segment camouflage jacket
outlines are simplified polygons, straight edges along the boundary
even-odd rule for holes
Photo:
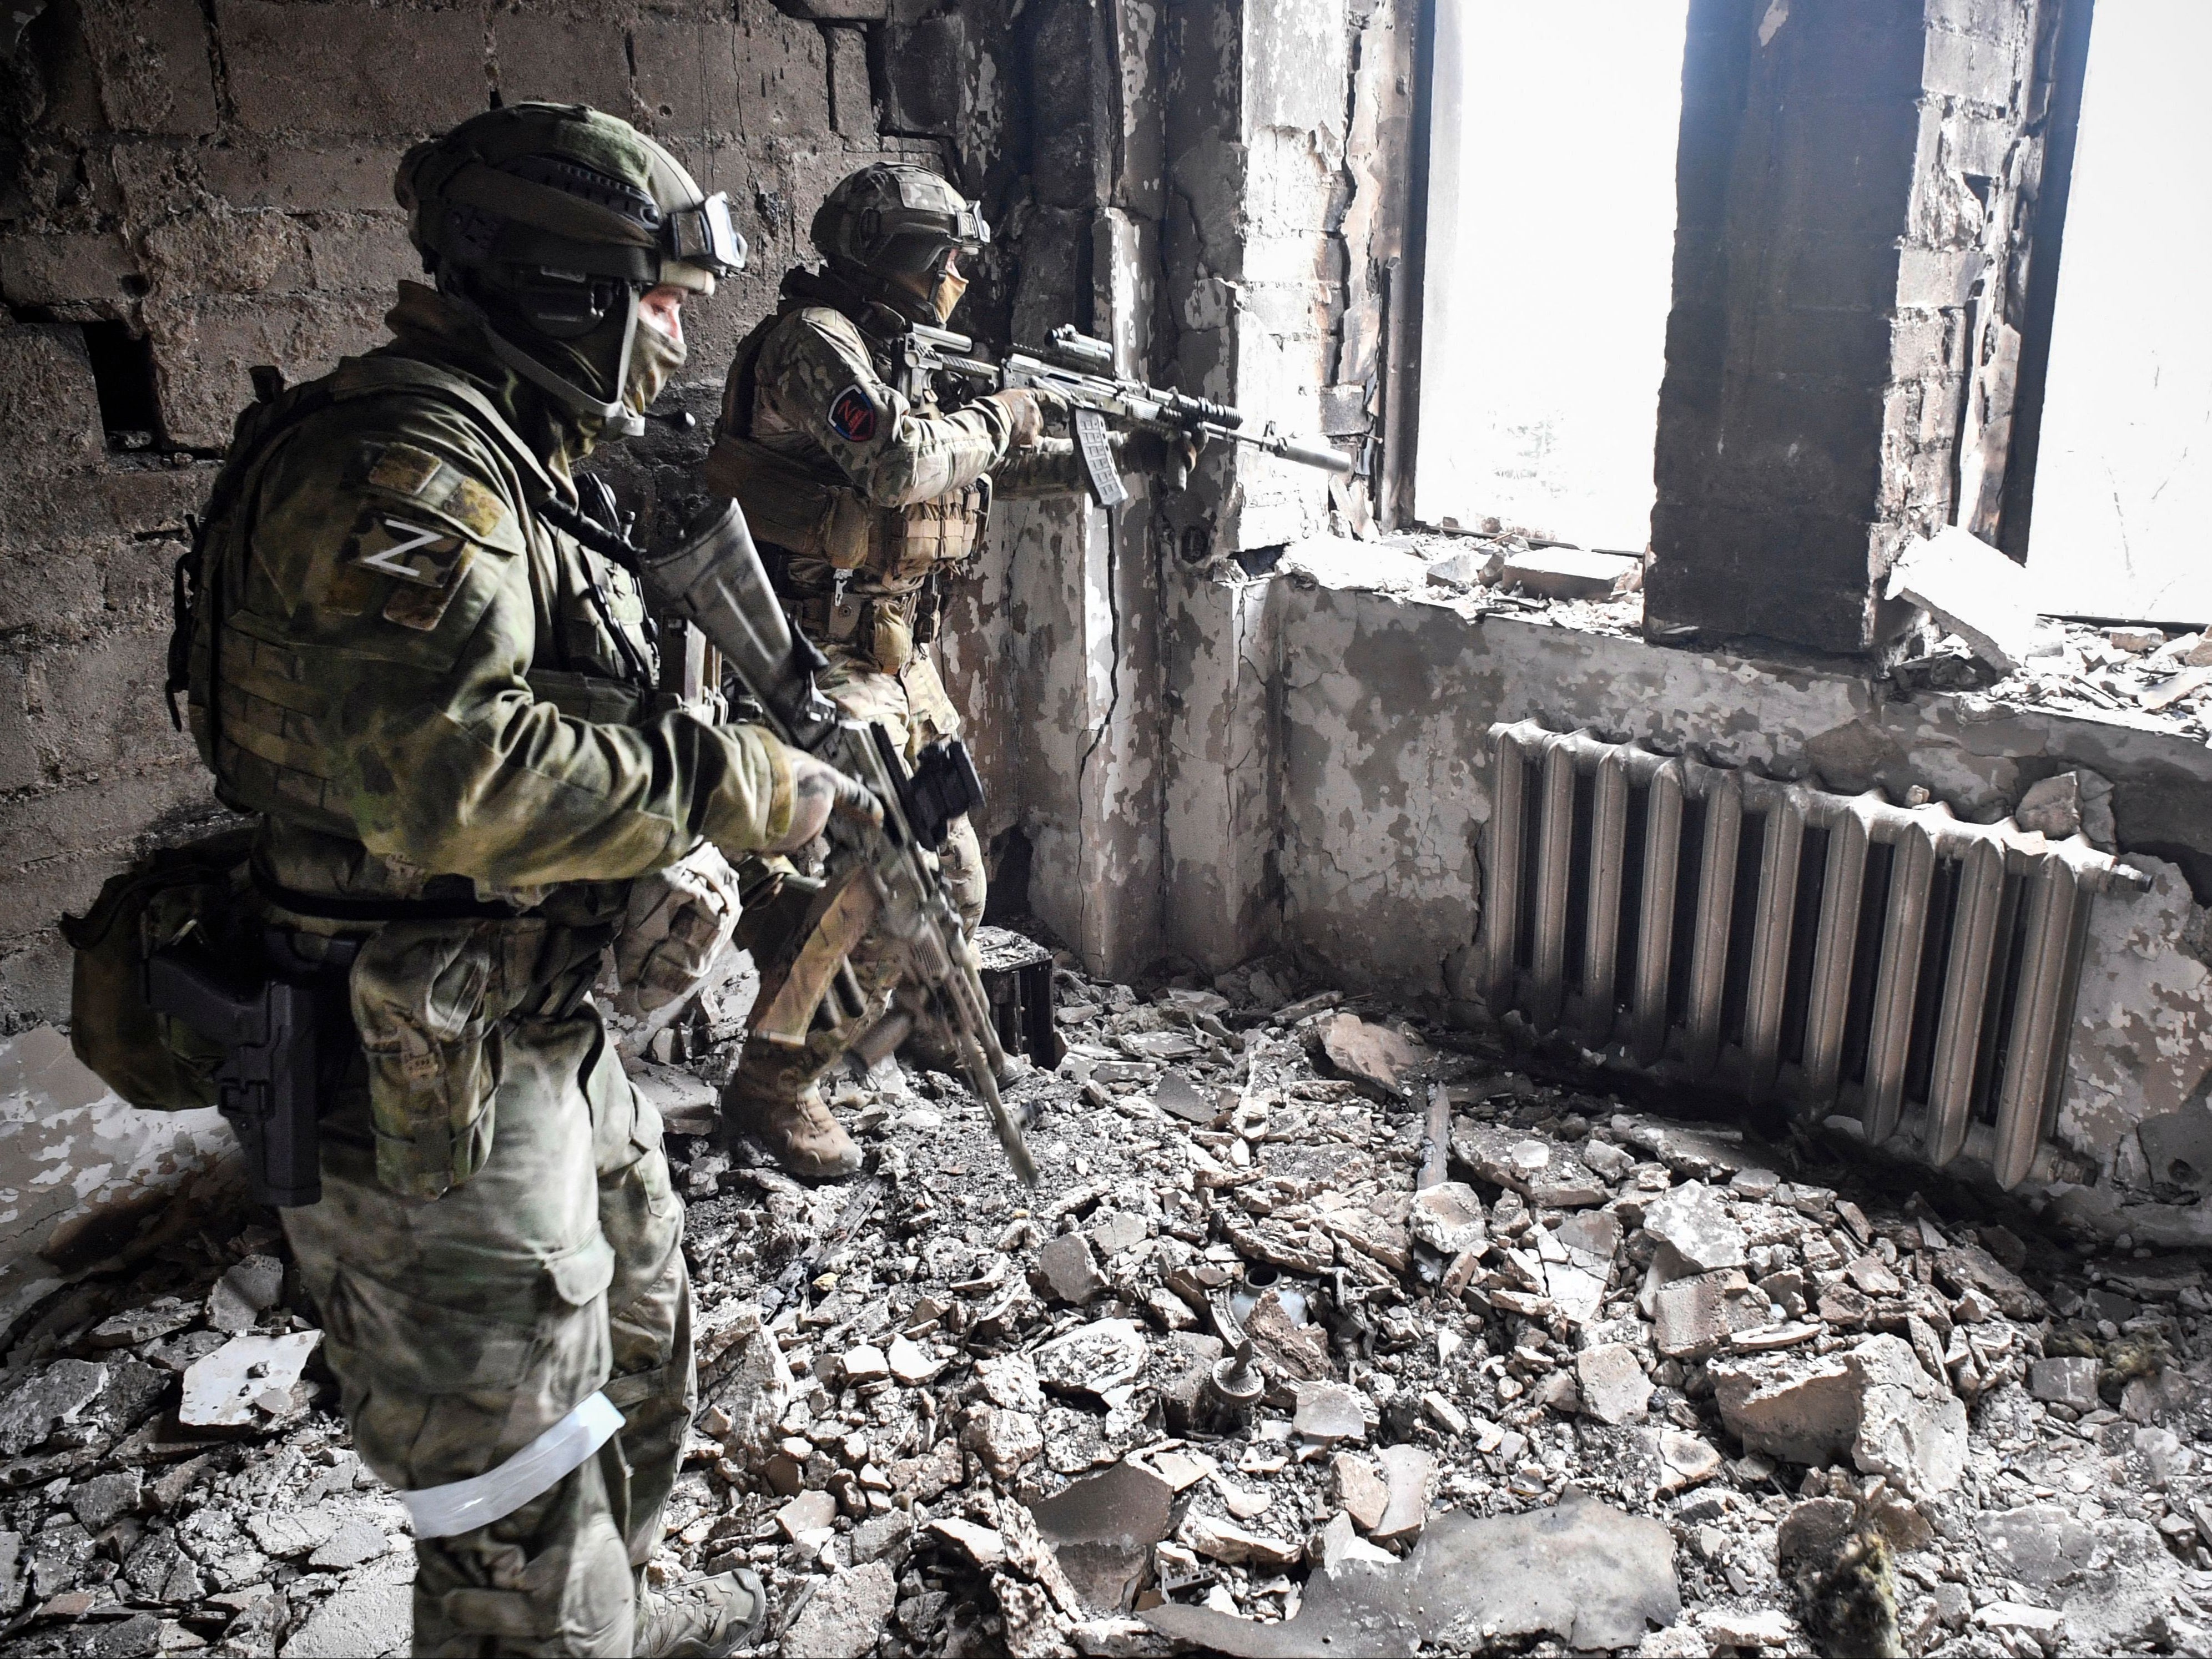
[[[781,307],[741,343],[731,368],[708,483],[741,501],[763,544],[787,555],[779,575],[793,594],[849,593],[856,600],[908,595],[941,567],[962,562],[973,552],[992,494],[1041,494],[1079,488],[1073,443],[1061,438],[1009,453],[1010,419],[1003,405],[986,398],[948,412],[928,386],[905,386],[893,350],[903,322],[887,307],[862,301],[835,279],[799,269],[786,276]],[[778,528],[822,514],[837,526],[819,537]],[[845,499],[826,507],[815,505],[823,493]]]
[[[193,725],[227,802],[265,817],[259,860],[278,886],[356,901],[454,895],[528,906],[564,884],[617,882],[671,864],[705,837],[734,857],[782,835],[792,814],[790,758],[771,734],[751,726],[710,724],[653,696],[642,599],[629,575],[544,521],[533,501],[576,499],[569,467],[586,442],[489,356],[471,323],[428,289],[403,283],[391,344],[242,415],[226,471],[245,469],[207,530],[193,649]]]

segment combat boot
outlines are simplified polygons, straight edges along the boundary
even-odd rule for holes
[[[829,1063],[806,1052],[776,1051],[770,1045],[749,1043],[720,1097],[720,1115],[723,1142],[734,1152],[739,1140],[750,1135],[763,1142],[789,1173],[811,1180],[836,1180],[857,1173],[863,1164],[860,1149],[833,1115],[816,1084]]]
[[[639,1590],[634,1644],[641,1659],[717,1659],[755,1644],[767,1623],[768,1602],[761,1579],[749,1568],[657,1590]]]

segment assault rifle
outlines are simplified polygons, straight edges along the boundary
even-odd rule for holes
[[[969,1086],[984,1104],[1015,1173],[1030,1186],[1039,1177],[1019,1127],[1000,1097],[997,1080],[1008,1067],[960,919],[927,853],[940,848],[951,819],[981,807],[981,785],[964,745],[954,739],[928,745],[911,774],[882,726],[850,719],[819,692],[814,678],[827,660],[786,618],[738,505],[727,501],[697,518],[671,551],[645,554],[623,544],[657,605],[696,625],[762,708],[776,735],[863,783],[883,805],[880,828],[833,817],[826,882],[803,922],[797,959],[780,985],[764,986],[751,1017],[749,1039],[802,1046],[826,1002],[833,1027],[857,1020],[867,1006],[848,957],[865,937],[891,957],[907,1007],[862,1035],[854,1049],[871,1060],[891,1051],[917,1018],[961,1057]]]
[[[1223,439],[1245,444],[1290,461],[1347,476],[1356,470],[1353,459],[1322,440],[1293,438],[1278,433],[1271,421],[1253,432],[1242,410],[1201,398],[1114,375],[1113,347],[1066,324],[1054,330],[1045,348],[1019,347],[998,364],[978,356],[971,337],[928,325],[914,325],[902,343],[904,366],[918,375],[945,375],[991,390],[1029,387],[1055,392],[1073,406],[1071,422],[1079,457],[1092,492],[1101,506],[1116,506],[1127,498],[1107,443],[1108,424],[1152,432],[1168,440]]]

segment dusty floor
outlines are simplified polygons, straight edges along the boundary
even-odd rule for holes
[[[2203,1273],[2193,1261],[2098,1254],[1960,1190],[1912,1192],[1910,1172],[1848,1165],[1829,1149],[1626,1112],[1597,1079],[1542,1081],[1486,1036],[1421,1027],[1261,969],[1152,994],[1060,975],[1066,1060],[1029,1082],[1042,1188],[1016,1188],[978,1109],[950,1079],[885,1069],[841,1089],[872,1154],[865,1177],[816,1190],[732,1161],[704,1136],[672,1135],[701,1306],[699,1433],[672,1511],[665,1575],[750,1563],[772,1583],[784,1655],[1144,1653],[1200,1644],[1237,1653],[1879,1650],[1893,1617],[1904,1652],[1968,1655],[2212,1650],[2212,1490],[2199,1497],[2212,1397]],[[59,1293],[9,1334],[0,1413],[0,1641],[13,1654],[359,1654],[404,1650],[410,1571],[402,1510],[352,1459],[325,1376],[283,1383],[314,1339],[290,1308],[274,1230],[234,1215]]]

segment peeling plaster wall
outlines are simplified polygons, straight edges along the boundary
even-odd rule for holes
[[[104,1259],[131,1244],[155,1212],[189,1183],[243,1182],[234,1140],[214,1109],[162,1115],[132,1110],[74,1058],[66,1036],[48,1025],[0,1038],[0,1330],[74,1271]]]
[[[2212,843],[2212,751],[2169,731],[1938,693],[1899,702],[1869,678],[1802,664],[1741,660],[1507,616],[1472,620],[1427,587],[1419,560],[1353,542],[1328,538],[1291,549],[1261,600],[1280,652],[1280,938],[1339,984],[1446,1002],[1472,994],[1459,971],[1480,923],[1482,836],[1489,817],[1486,730],[1494,722],[1528,719],[1796,779],[1850,794],[1879,787],[1898,799],[1917,784],[1975,822],[2005,817],[2032,782],[2078,765],[2111,778],[2121,851],[2158,876],[2152,894],[2095,902],[2057,1135],[2107,1176],[2141,1178],[2142,1156],[2130,1132],[2142,1119],[2188,1109],[2212,1137],[2212,976],[2204,963],[2207,915],[2178,854],[2201,871]]]

